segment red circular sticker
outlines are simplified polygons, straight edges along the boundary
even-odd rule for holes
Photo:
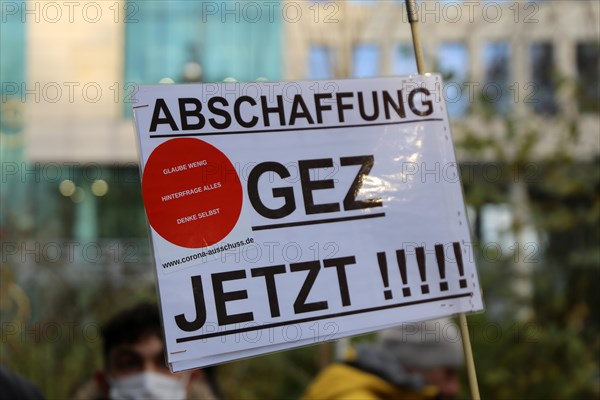
[[[192,138],[180,138],[167,141],[154,149],[147,161],[142,177],[142,193],[150,225],[167,241],[186,248],[201,248],[215,244],[227,236],[235,226],[241,213],[243,194],[241,183],[233,165],[226,155],[215,147],[201,140]]]

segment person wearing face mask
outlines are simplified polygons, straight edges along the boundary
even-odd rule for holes
[[[332,364],[321,372],[306,391],[302,400],[347,400],[351,399],[372,400],[447,400],[454,399],[459,395],[460,389],[459,371],[463,363],[462,342],[458,327],[448,319],[440,319],[431,321],[407,324],[381,331],[375,343],[361,343],[352,350],[344,362]]]
[[[157,306],[152,304],[141,304],[114,316],[102,329],[104,370],[94,373],[94,379],[76,393],[74,400],[136,400],[140,399],[149,400],[185,400],[190,399],[217,400],[219,392],[214,380],[214,369],[207,369],[190,371],[172,374],[165,362],[164,349],[160,319]]]

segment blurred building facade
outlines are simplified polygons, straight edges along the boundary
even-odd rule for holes
[[[32,266],[62,263],[76,269],[80,261],[104,277],[105,264],[132,265],[150,263],[145,219],[140,196],[135,136],[131,116],[131,97],[139,83],[220,81],[227,77],[250,82],[262,76],[270,80],[325,79],[416,74],[410,33],[403,1],[347,1],[219,2],[205,1],[145,2],[120,0],[112,2],[3,2],[2,7],[1,95],[2,183],[0,222],[3,237],[11,237],[3,261]],[[578,136],[573,146],[576,156],[589,159],[600,154],[598,106],[599,35],[600,3],[593,1],[489,2],[419,2],[422,39],[428,70],[443,72],[448,82],[444,91],[455,126],[455,138],[460,140],[462,131],[502,139],[506,129],[504,118],[507,114],[521,115],[548,135],[535,143],[534,155],[541,158],[561,144],[563,126],[556,122],[558,115],[566,112],[578,119]],[[470,112],[483,97],[498,117],[485,121]],[[496,210],[498,220],[516,218]],[[78,242],[76,250],[64,243],[72,239]],[[494,162],[495,154],[486,154],[483,159]],[[518,151],[507,141],[507,153]],[[523,188],[513,189],[518,200]],[[575,91],[581,92],[577,103],[573,101]]]
[[[570,108],[581,116],[581,136],[577,149],[579,155],[588,157],[598,154],[600,146],[596,133],[600,130],[598,123],[598,49],[600,6],[599,2],[579,1],[473,1],[420,1],[417,8],[420,19],[420,31],[426,66],[429,71],[441,72],[448,80],[443,93],[448,105],[451,118],[467,120],[470,116],[470,106],[482,98],[491,104],[500,119],[508,113],[528,113],[550,129],[547,139],[538,143],[540,155],[557,145],[552,116],[559,114],[559,108]],[[300,2],[301,14],[309,17],[285,25],[290,45],[285,54],[285,79],[323,79],[416,74],[416,68],[404,1],[349,1],[336,3]],[[581,84],[582,95],[579,104],[570,104],[574,88],[562,88],[563,81]],[[484,135],[494,134],[488,129],[474,129]]]
[[[264,9],[246,6],[243,2],[227,3],[181,1],[167,2],[120,1],[112,2],[87,1],[68,3],[35,1],[2,3],[2,35],[1,80],[2,110],[0,130],[2,141],[2,207],[0,221],[4,237],[13,237],[7,251],[16,256],[15,261],[30,265],[61,262],[73,266],[77,261],[88,264],[105,264],[111,257],[122,262],[126,259],[148,263],[147,229],[142,207],[137,162],[137,150],[131,111],[131,98],[139,83],[153,84],[175,82],[222,81],[226,76],[249,81],[265,74],[275,80],[281,79],[281,18],[276,14],[261,18]],[[102,256],[90,256],[73,249],[65,251],[64,240],[98,243],[93,252],[102,252]],[[52,255],[44,250],[44,239],[53,246],[59,242]],[[112,241],[123,238],[141,240],[120,244]],[[76,262],[69,262],[71,250],[78,254]],[[18,249],[13,249],[14,237],[19,238]],[[21,239],[32,243],[21,245]]]
[[[586,165],[595,163],[600,153],[600,3],[590,1],[421,1],[417,5],[426,70],[442,73],[446,82],[443,93],[453,125],[453,136],[463,171],[463,187],[494,185],[509,194],[505,196],[483,196],[480,204],[470,204],[468,208],[475,240],[496,247],[497,254],[515,253],[511,268],[511,294],[516,300],[516,319],[527,322],[533,317],[534,273],[552,240],[533,225],[530,183],[542,181],[546,163],[566,154]],[[286,25],[290,49],[286,52],[285,75],[287,79],[323,79],[417,74],[405,1],[347,1],[334,3],[300,2],[301,14],[309,17]],[[475,152],[467,143],[475,143],[485,148]],[[433,176],[442,174],[433,166],[428,166]],[[427,179],[426,166],[421,166],[422,179]],[[538,203],[548,200],[539,195]],[[487,309],[494,312],[494,302]]]
[[[417,73],[403,0],[343,1],[300,0],[268,1],[140,1],[132,0],[58,2],[54,1],[0,1],[0,173],[0,239],[1,243],[0,306],[2,329],[0,361],[21,365],[37,383],[45,385],[47,398],[64,398],[66,391],[53,380],[73,381],[82,370],[75,366],[70,375],[54,365],[70,358],[72,342],[64,345],[27,358],[33,346],[54,346],[40,339],[39,321],[90,320],[89,310],[105,306],[107,315],[115,304],[101,296],[111,296],[115,288],[126,288],[125,299],[133,300],[141,286],[152,286],[154,274],[141,195],[135,134],[131,116],[131,97],[138,84],[216,82],[234,76],[238,81],[317,79],[402,75]],[[442,71],[447,83],[444,91],[458,148],[458,159],[463,167],[463,183],[471,199],[470,210],[476,239],[496,245],[484,249],[494,256],[501,250],[516,253],[510,275],[496,263],[480,277],[503,282],[509,275],[514,281],[511,288],[520,303],[516,319],[528,320],[533,314],[532,267],[543,266],[556,293],[571,289],[574,304],[594,291],[585,286],[597,248],[588,244],[596,231],[581,229],[549,240],[531,225],[531,196],[544,190],[530,190],[529,183],[554,187],[562,176],[545,175],[545,163],[575,158],[574,170],[593,175],[600,152],[599,81],[600,2],[594,1],[489,1],[419,1],[420,29],[428,71]],[[573,181],[567,204],[576,213],[589,189]],[[558,265],[566,251],[560,241],[571,247],[576,272],[566,276]],[[487,315],[494,315],[496,305],[511,297],[494,291],[495,283],[487,293]],[[576,224],[549,208],[547,220],[556,225]],[[580,315],[570,320],[588,321],[589,310],[578,306]],[[9,333],[6,322],[25,321]],[[91,356],[86,364],[75,358],[72,364],[91,368]],[[52,372],[31,365],[51,365]],[[548,255],[540,258],[542,241]],[[551,204],[564,200],[541,199]]]

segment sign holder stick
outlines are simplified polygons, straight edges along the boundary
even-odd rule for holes
[[[471,345],[467,319],[464,312],[459,314],[459,321],[463,342],[463,348],[467,365],[468,378],[469,382],[471,397],[475,400],[480,400],[480,396],[475,366],[473,356]]]
[[[480,400],[480,396],[476,372],[468,327],[467,319],[465,313],[459,313],[459,323],[461,331],[463,345],[463,349],[467,366],[468,377],[471,397],[474,400]],[[418,10],[416,0],[406,0],[406,7],[411,30],[411,34],[417,67],[418,74],[425,74],[424,60],[418,27],[419,18],[418,17]]]

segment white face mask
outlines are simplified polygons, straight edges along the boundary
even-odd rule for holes
[[[122,378],[109,379],[110,388],[109,397],[112,400],[162,400],[166,399],[173,400],[184,400],[186,396],[186,382],[175,379],[166,375],[153,372],[146,372]]]

